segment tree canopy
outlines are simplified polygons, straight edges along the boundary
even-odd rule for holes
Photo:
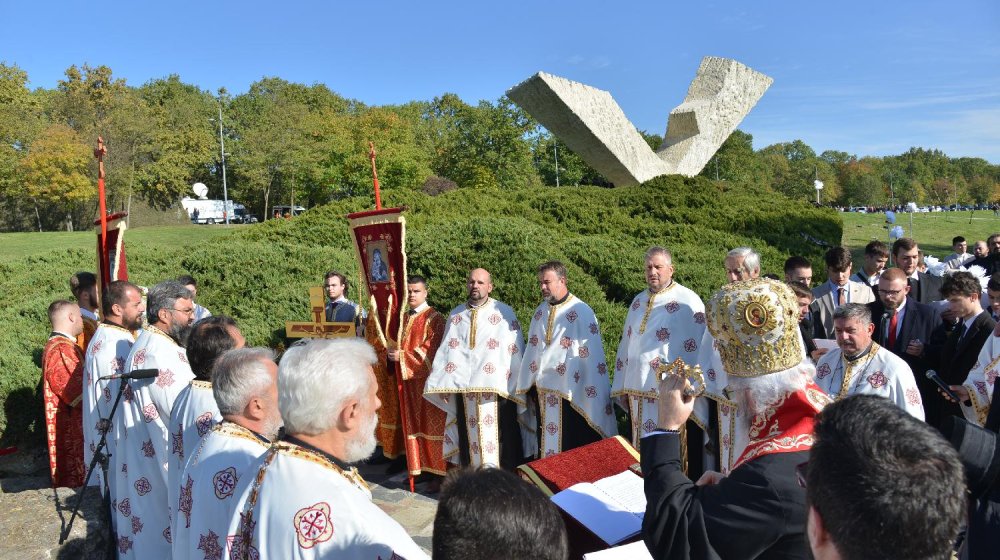
[[[208,185],[210,198],[222,198],[222,160],[219,131],[224,142],[228,195],[262,217],[273,204],[297,204],[309,207],[372,192],[368,142],[375,143],[380,181],[386,185],[439,191],[443,185],[469,189],[498,188],[508,190],[557,184],[611,187],[609,182],[506,97],[469,103],[452,93],[399,105],[373,106],[343,97],[322,84],[305,85],[265,76],[240,95],[207,91],[171,75],[133,87],[106,66],[72,65],[54,89],[29,89],[29,75],[14,64],[0,64],[0,230],[55,229],[94,218],[96,210],[96,163],[88,156],[100,135],[105,139],[108,204],[114,210],[126,209],[136,196],[157,209],[175,208],[196,181]],[[824,181],[823,203],[849,205],[992,203],[1000,200],[1000,167],[979,158],[950,158],[939,150],[915,147],[897,156],[874,157],[831,150],[819,154],[799,138],[755,149],[752,135],[738,129],[728,138],[702,172],[703,177],[731,185],[759,185],[798,200],[815,200],[814,179]],[[651,147],[658,148],[663,137],[640,131]]]

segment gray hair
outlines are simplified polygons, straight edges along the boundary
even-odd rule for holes
[[[808,381],[815,377],[815,367],[807,356],[799,364],[789,369],[761,376],[746,378],[730,376],[727,390],[733,393],[738,403],[743,406],[753,414],[761,413],[782,400],[785,396],[805,388]]]
[[[269,373],[265,362],[274,362],[275,352],[267,347],[248,347],[227,351],[218,358],[212,370],[212,384],[213,394],[221,414],[225,416],[241,414],[251,400],[264,394],[273,381]]]
[[[669,263],[672,263],[672,253],[667,249],[663,247],[659,246],[652,246],[646,251],[645,256],[645,260],[648,261],[653,257],[659,255],[665,257]]]
[[[280,360],[278,379],[279,406],[286,430],[290,434],[316,435],[326,431],[333,426],[346,401],[363,398],[370,389],[372,381],[368,373],[371,365],[376,362],[375,352],[367,342],[357,339],[338,339],[334,340],[312,339],[304,344],[292,346]]]
[[[738,247],[728,252],[727,257],[743,257],[743,262],[742,266],[747,273],[751,273],[760,270],[760,258],[759,254],[749,247]]]
[[[190,291],[185,286],[174,280],[168,280],[157,284],[150,289],[147,296],[147,318],[149,323],[153,323],[158,322],[158,314],[161,309],[173,309],[175,302],[179,299],[192,299],[193,297]]]
[[[872,323],[872,318],[871,311],[867,305],[856,303],[846,303],[834,311],[833,320],[842,319],[846,319],[850,320],[855,319],[865,325]]]

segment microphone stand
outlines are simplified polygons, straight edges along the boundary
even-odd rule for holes
[[[107,446],[107,435],[111,430],[113,418],[118,408],[129,378],[121,378],[118,393],[107,421],[106,429],[102,430],[102,435],[91,460],[85,480],[71,514],[70,519],[60,535],[59,545],[62,545],[68,537],[72,529],[73,523],[79,512],[87,485],[98,463],[103,471],[103,509],[106,519],[109,533],[113,533],[112,523],[114,512],[111,511],[111,498],[108,484],[109,462],[110,456],[104,452]],[[108,538],[108,558],[115,558],[116,543],[114,538]]]

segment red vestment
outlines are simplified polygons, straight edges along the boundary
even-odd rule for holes
[[[402,451],[405,438],[408,473],[415,475],[425,471],[444,475],[447,469],[442,447],[446,416],[445,412],[425,399],[422,394],[445,329],[445,318],[433,308],[427,307],[421,311],[405,317],[402,338],[399,348],[399,361],[395,363],[403,378],[402,394],[408,434],[403,435],[403,421],[385,422],[380,409],[379,439],[387,456],[396,456]],[[388,399],[394,406],[395,412],[386,411],[385,419],[391,417],[400,418],[396,385],[394,380],[379,378],[380,388],[385,380],[388,387],[378,395],[390,392],[394,394]],[[384,401],[382,411],[387,408]]]
[[[83,454],[82,407],[83,353],[72,338],[56,334],[51,337],[44,348],[42,356],[43,392],[51,477],[54,487],[80,487],[84,484],[85,469]]]

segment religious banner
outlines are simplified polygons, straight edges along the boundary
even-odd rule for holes
[[[359,272],[370,296],[370,306],[369,325],[377,329],[375,335],[386,349],[394,348],[401,335],[403,308],[406,296],[405,218],[403,214],[404,208],[388,208],[350,214],[347,216],[356,247],[359,265]]]
[[[127,225],[125,220],[127,213],[121,212],[106,216],[106,237],[102,238],[101,223],[100,219],[95,220],[97,239],[97,247],[99,278],[99,294],[106,285],[117,280],[128,280],[128,275],[125,249],[123,241]]]

